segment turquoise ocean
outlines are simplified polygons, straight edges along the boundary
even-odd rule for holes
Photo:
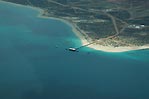
[[[6,3],[0,2],[0,99],[149,99],[149,50],[144,50],[132,51],[120,53],[109,53],[101,51],[94,50],[87,47],[80,49],[79,52],[71,52],[64,49],[71,47],[76,47],[81,46],[81,42],[79,38],[72,32],[72,27],[65,23],[58,20],[38,18],[39,12],[30,8],[25,7],[21,7]]]

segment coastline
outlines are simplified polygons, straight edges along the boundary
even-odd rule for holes
[[[9,2],[5,1],[0,1],[1,2],[14,5],[15,6],[23,7],[32,9],[38,11],[39,13],[37,16],[37,17],[42,18],[57,20],[63,22],[68,25],[71,26],[72,30],[76,35],[79,39],[80,38],[82,45],[85,45],[91,43],[93,40],[85,34],[86,33],[77,26],[77,25],[66,19],[61,18],[51,17],[43,15],[44,14],[44,10],[40,8],[31,6],[29,5],[23,5]],[[105,52],[125,52],[129,51],[138,50],[149,49],[149,43],[148,45],[140,46],[125,47],[121,47],[105,46],[97,44],[93,43],[95,44],[88,45],[87,47],[97,50],[99,50]]]

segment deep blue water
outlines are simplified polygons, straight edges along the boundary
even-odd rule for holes
[[[39,15],[39,12],[29,8],[19,7],[13,5],[0,2],[0,99],[149,99],[149,51],[147,50],[124,52],[126,53],[106,53],[101,51],[97,51],[86,47],[81,49],[79,53],[75,53],[64,50],[70,46],[74,47],[82,45],[78,37],[72,32],[71,27],[64,23],[57,20],[39,18],[35,16]]]

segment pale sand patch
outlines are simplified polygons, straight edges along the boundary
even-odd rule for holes
[[[79,37],[82,43],[82,45],[84,45],[88,44],[92,42],[92,39],[88,37],[85,33],[85,32],[80,29],[79,28],[76,24],[73,23],[68,20],[63,19],[59,18],[44,16],[43,17],[44,11],[44,10],[40,8],[36,7],[34,7],[27,5],[16,4],[14,3],[4,1],[0,1],[1,2],[10,4],[21,7],[25,7],[30,8],[34,10],[37,10],[39,13],[37,17],[42,18],[57,20],[61,21],[67,24],[72,27],[72,31]],[[104,46],[97,44],[92,44],[87,47],[93,48],[93,49],[102,51],[107,52],[123,52],[135,50],[149,49],[149,44],[147,45],[142,46],[138,46],[122,47],[118,47],[108,46]]]
[[[94,49],[103,51],[108,52],[124,52],[129,51],[136,50],[149,49],[149,45],[142,46],[138,46],[126,47],[117,47],[109,46],[105,46],[94,44],[88,46]]]

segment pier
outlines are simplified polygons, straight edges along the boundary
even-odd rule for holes
[[[87,44],[86,44],[76,48],[77,50],[84,47],[91,45],[92,44],[96,42],[92,42]]]
[[[68,48],[69,51],[78,52],[79,49],[90,45],[96,42],[91,42],[93,43],[89,43],[76,48]]]

